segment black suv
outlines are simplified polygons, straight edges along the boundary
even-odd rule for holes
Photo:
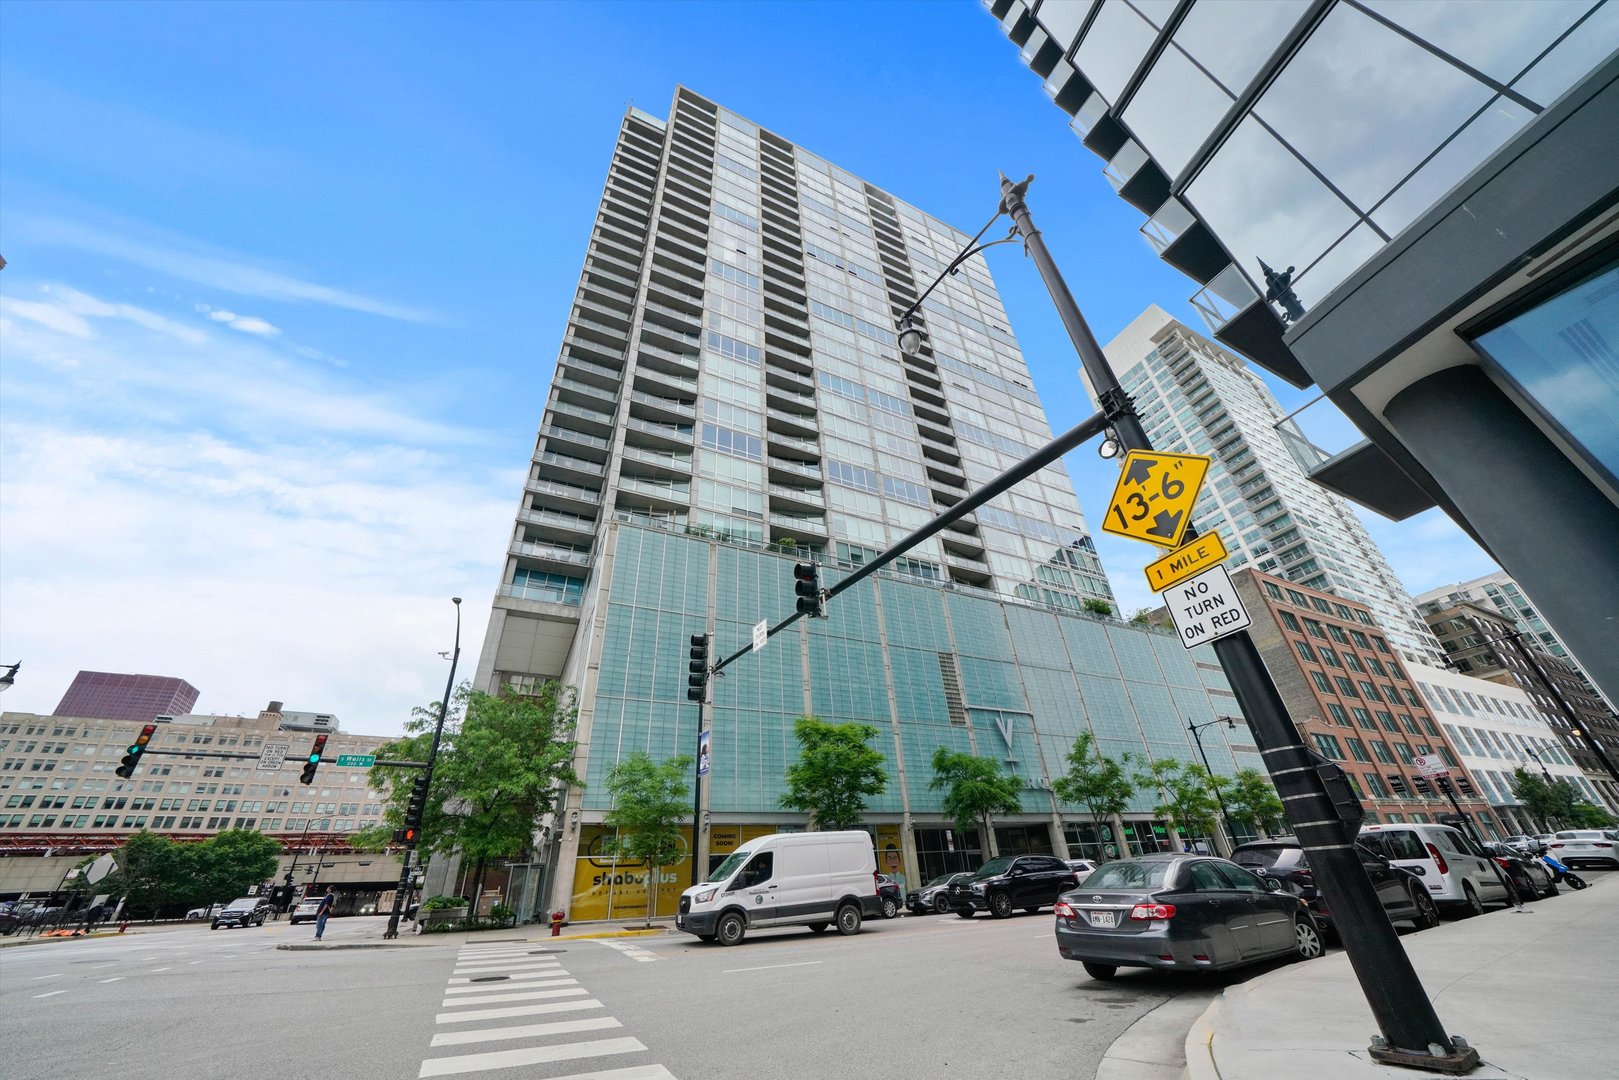
[[[1288,836],[1244,843],[1233,851],[1230,860],[1264,878],[1275,878],[1288,891],[1300,897],[1310,909],[1321,929],[1336,934],[1336,927],[1328,902],[1319,889],[1305,852],[1294,837]],[[1439,917],[1436,905],[1417,877],[1405,869],[1393,865],[1364,845],[1356,844],[1356,851],[1390,921],[1411,921],[1418,930],[1438,925]]]
[[[1078,876],[1061,860],[1049,855],[999,856],[983,864],[971,877],[952,883],[949,892],[951,908],[963,918],[971,918],[977,911],[988,910],[995,918],[1007,918],[1018,908],[1033,913],[1041,907],[1054,905],[1060,893],[1078,885]]]

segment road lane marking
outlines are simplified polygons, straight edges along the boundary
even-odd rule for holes
[[[32,977],[35,981],[39,980],[50,979],[61,977],[65,973],[54,973],[45,975]]]
[[[105,984],[119,981],[123,981],[125,977],[112,977],[106,979],[100,980],[101,984]]]
[[[492,1002],[500,1002],[541,999],[555,996],[556,989],[562,985],[577,985],[577,980],[567,979],[554,983],[544,984],[545,988],[524,992],[486,995],[481,997],[454,999],[445,999],[441,1004],[442,1008],[485,1005]]]
[[[35,995],[34,996],[36,999],[59,995],[68,992],[64,990],[58,990]]]
[[[556,961],[546,962],[512,962],[496,965],[457,966],[451,974],[456,976],[504,972],[540,971],[554,969],[560,966]]]
[[[195,965],[207,962],[206,960],[195,960],[188,963],[192,965]]]
[[[431,1042],[432,1046],[453,1045],[571,1033],[579,1031],[618,1028],[624,1025],[614,1017],[595,1017],[545,1023],[435,1034]]]
[[[473,975],[449,978],[450,985],[476,984],[481,985],[495,985],[549,978],[569,974],[564,968],[556,967],[542,970],[524,971],[508,975],[491,976],[487,975]]]
[[[423,1060],[419,1074],[422,1078],[498,1068],[504,1068],[644,1051],[646,1047],[637,1039],[630,1037],[549,1046],[518,1049]]]
[[[568,1005],[572,1003],[547,1003],[543,1004],[514,1006],[483,1010],[440,1013],[435,1018],[436,1023],[454,1023],[472,1020],[499,1019],[516,1016],[537,1015],[553,1011],[560,1011],[558,1005]],[[585,995],[589,992],[582,988],[573,988],[549,992],[556,997]]]
[[[803,966],[811,966],[821,964],[822,960],[805,962],[762,966],[758,967],[751,967],[739,969],[725,969],[721,973],[735,973],[765,970]]]
[[[535,988],[565,984],[574,981],[570,979],[549,978],[545,979],[529,979],[506,981],[473,985],[465,985],[446,987],[445,994],[485,994],[493,992]],[[557,973],[562,976],[567,973]]]
[[[170,967],[160,967],[162,968],[152,969],[152,973],[159,973],[168,971],[173,969]]]

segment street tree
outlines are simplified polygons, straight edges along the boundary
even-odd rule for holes
[[[453,694],[421,822],[421,849],[430,854],[458,851],[475,865],[474,892],[481,892],[484,870],[494,860],[526,854],[539,819],[552,812],[567,788],[585,786],[573,769],[577,707],[574,688],[549,680],[525,695],[508,690],[494,696],[462,685]],[[370,851],[386,847],[392,830],[403,826],[409,793],[418,773],[415,769],[373,767],[369,784],[385,796],[384,822],[351,838],[351,843]],[[415,708],[405,724],[407,736],[376,750],[378,760],[427,761],[439,710],[436,703]]]
[[[690,813],[688,778],[693,759],[682,755],[655,763],[647,753],[638,751],[621,760],[609,773],[606,783],[614,805],[603,821],[616,832],[604,841],[604,848],[611,856],[646,865],[647,927],[654,918],[661,868],[677,864],[686,852],[680,827]]]
[[[1253,826],[1261,835],[1271,836],[1284,819],[1284,807],[1273,786],[1266,775],[1254,768],[1241,768],[1222,788],[1227,812],[1232,820]]]
[[[270,880],[277,870],[281,847],[278,842],[256,830],[232,829],[217,834],[201,844],[191,846],[192,870],[196,878],[195,889],[185,902],[203,904],[228,900],[247,895],[250,888]]]
[[[1225,784],[1225,778],[1213,776],[1200,766],[1184,763],[1172,758],[1161,758],[1148,763],[1145,771],[1136,773],[1133,779],[1138,787],[1158,793],[1159,801],[1153,809],[1157,816],[1171,820],[1183,833],[1188,841],[1201,836],[1211,836],[1215,833],[1218,804],[1214,792]]]
[[[786,771],[787,792],[780,798],[781,807],[809,814],[813,830],[838,830],[858,827],[864,819],[867,800],[884,792],[887,781],[884,755],[870,745],[879,733],[875,726],[857,723],[833,724],[810,714],[797,718],[793,729],[800,748],[799,758]]]
[[[1003,774],[999,762],[939,746],[932,757],[933,776],[928,789],[944,792],[943,809],[963,834],[974,828],[981,828],[983,849],[987,855],[995,851],[992,821],[993,815],[1022,813],[1020,798],[1022,784],[1016,776]]]
[[[1511,789],[1514,794],[1535,817],[1539,818],[1548,829],[1567,828],[1603,828],[1615,823],[1613,815],[1587,801],[1578,788],[1565,778],[1557,778],[1548,782],[1546,778],[1519,767],[1512,774]]]
[[[1067,756],[1068,772],[1054,781],[1053,790],[1062,802],[1083,805],[1091,815],[1099,836],[1105,822],[1125,812],[1136,790],[1124,770],[1134,759],[1128,752],[1115,759],[1104,757],[1091,732],[1079,734]],[[1125,838],[1121,834],[1118,838],[1120,852],[1127,858],[1130,853]]]
[[[107,879],[108,891],[122,895],[127,912],[138,912],[154,919],[166,907],[189,904],[197,897],[196,852],[200,845],[180,843],[144,830],[131,834],[115,855],[118,869]]]

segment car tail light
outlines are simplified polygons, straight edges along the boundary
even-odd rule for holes
[[[1173,904],[1137,904],[1131,909],[1130,916],[1131,920],[1158,920],[1172,918],[1177,910]]]
[[[1512,864],[1506,857],[1495,857],[1494,861],[1504,869],[1511,869]]]
[[[1615,846],[1611,842],[1599,840],[1589,841],[1592,846],[1601,847],[1611,847]]]
[[[875,872],[873,873],[874,886],[874,892],[880,895],[881,889],[880,874]]]
[[[1054,915],[1059,918],[1072,920],[1077,918],[1077,913],[1073,907],[1066,902],[1059,901],[1053,908]]]
[[[1442,855],[1434,844],[1428,842],[1425,846],[1431,857],[1437,864],[1438,872],[1442,875],[1448,874],[1448,865]]]
[[[1562,843],[1558,842],[1554,842],[1549,844],[1549,848],[1556,849],[1560,849],[1566,846]]]

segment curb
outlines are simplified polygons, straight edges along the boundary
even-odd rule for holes
[[[279,951],[314,951],[319,952],[339,950],[419,948],[429,947],[423,944],[406,942],[379,942],[342,943],[328,945],[324,943],[292,944],[280,944],[274,947]]]
[[[1181,1080],[1193,1074],[1188,1065],[1191,1042],[1188,1036],[1188,1025],[1196,1025],[1212,1002],[1205,992],[1189,989],[1166,999],[1141,1016],[1110,1044],[1098,1065],[1094,1080]]]
[[[115,931],[98,931],[87,934],[57,937],[48,937],[34,936],[22,939],[0,941],[0,949],[20,947],[34,945],[49,944],[62,941],[83,940],[103,938],[131,937],[131,933],[120,934]]]

